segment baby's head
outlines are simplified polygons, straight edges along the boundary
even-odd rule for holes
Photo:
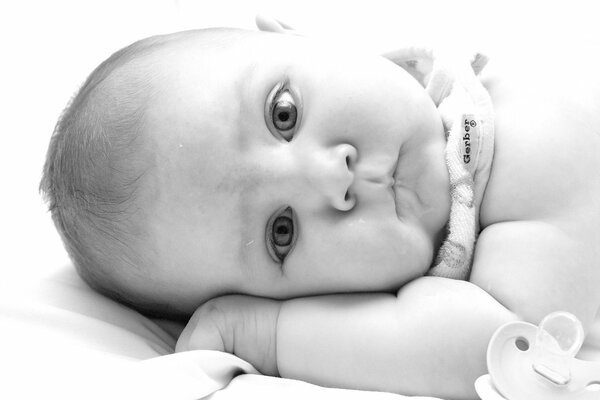
[[[146,39],[116,53],[94,71],[60,118],[48,152],[42,187],[49,201],[55,223],[81,276],[93,287],[125,303],[152,314],[185,315],[210,298],[231,293],[280,298],[329,293],[392,290],[426,272],[436,249],[449,213],[448,177],[444,161],[444,133],[437,111],[422,87],[406,72],[383,58],[343,54],[299,36],[216,28]]]

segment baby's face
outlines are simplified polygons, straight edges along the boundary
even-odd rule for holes
[[[426,272],[431,263],[435,248],[449,214],[448,177],[444,162],[444,133],[437,111],[422,87],[400,68],[383,59],[336,54],[305,38],[251,31],[238,40],[207,47],[192,40],[176,49],[161,64],[166,76],[159,84],[164,93],[151,102],[146,127],[152,154],[152,166],[140,206],[147,210],[151,257],[155,261],[146,290],[189,312],[207,299],[223,294],[239,293],[278,298],[351,291],[389,291]]]

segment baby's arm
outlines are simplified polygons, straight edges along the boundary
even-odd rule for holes
[[[486,373],[485,355],[488,342],[496,327],[517,317],[481,289],[467,282],[425,276],[402,287],[397,296],[386,294],[344,295],[297,299],[285,303],[281,310],[278,327],[277,354],[278,367],[281,375],[333,386],[378,390],[415,395],[430,395],[446,398],[475,398],[473,383],[477,377]]]
[[[473,381],[485,372],[485,348],[496,327],[516,317],[483,291],[471,283],[437,278],[420,278],[403,287],[397,296],[390,294],[356,294],[320,296],[281,301],[243,296],[227,296],[213,300],[199,309],[182,335],[177,346],[178,351],[201,348],[229,351],[247,360],[264,373],[299,379],[327,386],[396,392],[406,395],[432,395],[448,398],[474,398]]]

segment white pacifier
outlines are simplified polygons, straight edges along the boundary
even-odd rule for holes
[[[565,312],[554,312],[545,317],[537,328],[534,324],[519,321],[507,323],[498,329],[491,338],[487,352],[487,364],[489,375],[482,376],[475,382],[475,387],[482,400],[600,400],[600,362],[585,361],[574,358],[584,341],[584,332],[580,321],[572,314]]]

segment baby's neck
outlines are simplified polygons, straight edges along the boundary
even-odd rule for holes
[[[490,96],[475,74],[473,64],[467,60],[447,58],[434,60],[433,69],[426,89],[438,107],[447,134],[446,161],[450,178],[451,202],[450,218],[447,227],[447,235],[439,248],[433,268],[427,274],[456,279],[468,279],[472,262],[475,244],[479,231],[479,209],[489,177],[494,149],[494,127],[493,110]]]

